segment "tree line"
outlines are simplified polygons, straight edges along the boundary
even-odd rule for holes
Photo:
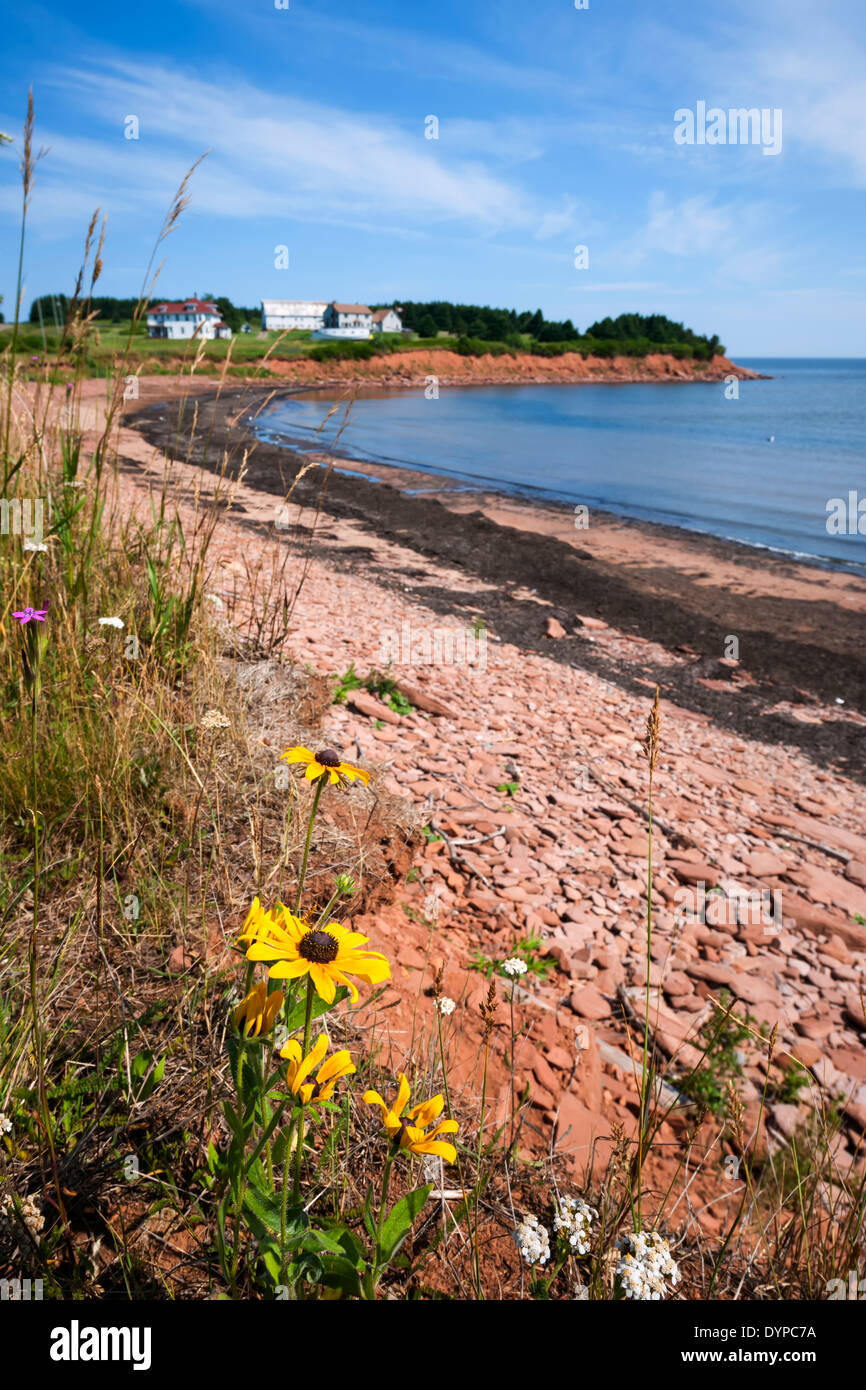
[[[42,324],[47,328],[63,326],[70,306],[70,299],[64,294],[38,296],[31,304],[29,319],[31,324]],[[98,322],[123,323],[131,320],[139,302],[137,298],[127,298],[108,296],[92,296],[87,304],[88,311],[97,313]],[[235,332],[239,331],[244,323],[248,322],[253,330],[258,331],[261,326],[261,307],[235,306],[227,297],[204,294],[196,296],[205,301],[213,302],[228,326]],[[154,299],[151,303],[181,302],[189,296],[166,296]],[[141,319],[142,331],[146,331],[146,315]]]
[[[663,315],[620,314],[615,320],[609,317],[593,323],[581,334],[571,320],[557,321],[546,319],[541,310],[521,311],[438,301],[422,302],[402,301],[403,325],[423,338],[434,338],[440,333],[483,342],[494,342],[516,347],[525,346],[527,338],[542,344],[595,341],[626,345],[648,351],[653,347],[681,345],[694,349],[696,356],[708,357],[724,350],[717,335],[700,335]]]

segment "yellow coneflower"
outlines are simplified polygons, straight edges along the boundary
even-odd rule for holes
[[[234,1025],[247,1037],[264,1035],[269,1032],[284,1002],[284,997],[280,989],[268,994],[265,982],[261,980],[250,992],[235,1010],[233,1016]]]
[[[443,1120],[427,1133],[429,1126],[438,1118],[444,1106],[442,1093],[412,1108],[404,1120],[403,1112],[410,1098],[411,1091],[406,1076],[401,1073],[398,1077],[399,1085],[398,1096],[392,1107],[374,1090],[366,1091],[362,1100],[369,1105],[378,1105],[383,1111],[383,1125],[391,1140],[401,1148],[408,1150],[417,1155],[429,1154],[441,1156],[446,1162],[455,1163],[457,1155],[456,1149],[452,1143],[437,1139],[438,1134],[457,1133],[459,1126],[456,1121],[448,1119]]]
[[[321,926],[313,926],[294,916],[283,906],[278,923],[270,921],[256,934],[247,952],[247,960],[270,963],[269,976],[273,979],[298,979],[308,974],[320,998],[330,1005],[335,997],[337,984],[347,985],[354,1003],[358,998],[358,990],[346,976],[354,975],[372,985],[391,979],[387,958],[379,952],[361,950],[369,938],[334,922]]]
[[[296,746],[284,753],[281,758],[290,764],[306,764],[305,779],[313,783],[326,775],[332,785],[342,784],[344,779],[351,782],[358,778],[367,786],[369,779],[369,773],[352,765],[342,762],[338,753],[332,749],[325,749],[318,753],[314,753],[304,746]]]
[[[356,1071],[347,1049],[337,1051],[320,1066],[328,1048],[328,1037],[323,1033],[305,1059],[300,1041],[292,1039],[282,1048],[280,1056],[288,1061],[286,1077],[290,1089],[300,1100],[303,1105],[328,1100],[331,1096],[338,1080]],[[315,1071],[315,1081],[306,1080]]]

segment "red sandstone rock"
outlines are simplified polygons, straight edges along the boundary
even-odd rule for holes
[[[346,702],[349,707],[372,719],[378,719],[387,724],[393,725],[402,723],[401,716],[366,690],[361,689],[348,692]]]
[[[573,1011],[581,1017],[591,1020],[596,1021],[609,1017],[612,1011],[609,1003],[598,991],[589,986],[585,986],[571,993],[570,1006]]]

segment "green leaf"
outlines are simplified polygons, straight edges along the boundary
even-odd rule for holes
[[[379,1244],[381,1261],[388,1262],[408,1235],[415,1220],[425,1204],[434,1185],[428,1184],[409,1193],[397,1203],[388,1215],[383,1225]]]
[[[314,1020],[320,1017],[349,997],[350,991],[346,986],[338,986],[333,1003],[329,1005],[316,994],[314,998],[311,1018]],[[304,1027],[306,1012],[306,999],[298,1002],[285,1022],[286,1031],[291,1034]]]
[[[153,1052],[146,1049],[136,1055],[131,1062],[129,1075],[138,1101],[147,1100],[164,1076],[166,1061],[165,1055],[157,1063]],[[118,1064],[122,1078],[125,1079],[123,1060],[121,1057]]]
[[[344,1227],[339,1236],[340,1244],[357,1269],[361,1268],[366,1262],[367,1254],[362,1242],[354,1233]]]
[[[364,1223],[369,1235],[375,1240],[376,1234],[376,1221],[372,1209],[372,1184],[368,1189],[365,1199],[363,1211],[363,1215]]]
[[[304,1240],[304,1249],[323,1251],[340,1256],[344,1254],[344,1248],[340,1240],[340,1233],[336,1230],[332,1231],[310,1230],[306,1233]]]
[[[259,1237],[263,1231],[276,1235],[280,1235],[281,1223],[281,1211],[279,1201],[274,1197],[260,1191],[252,1186],[248,1186],[244,1196],[244,1210],[248,1218],[251,1229]]]
[[[305,1252],[298,1262],[299,1276],[303,1278],[310,1283],[317,1284],[322,1281],[324,1274],[324,1264],[318,1255],[312,1252]]]
[[[343,1257],[329,1256],[325,1261],[323,1274],[320,1282],[327,1287],[338,1288],[351,1297],[362,1298],[362,1289],[358,1269],[350,1260]]]

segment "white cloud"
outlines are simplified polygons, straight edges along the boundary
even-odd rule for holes
[[[414,135],[388,119],[267,93],[248,84],[217,84],[166,68],[150,67],[142,78],[140,66],[117,61],[106,68],[69,70],[56,80],[76,104],[82,105],[116,130],[116,143],[80,141],[47,135],[60,169],[81,176],[92,191],[134,193],[137,201],[165,203],[188,163],[206,148],[213,151],[195,176],[195,208],[228,218],[274,215],[317,221],[410,220],[413,226],[423,222],[466,221],[492,229],[530,225],[542,217],[522,189],[493,173],[479,159],[448,159],[441,143],[425,140],[422,123]],[[140,120],[140,140],[123,139],[123,121],[132,113]]]
[[[733,226],[732,214],[728,209],[716,207],[708,196],[701,194],[685,198],[676,203],[669,201],[665,193],[657,190],[650,196],[648,222],[642,240],[647,249],[661,251],[680,256],[701,255],[730,248]]]

